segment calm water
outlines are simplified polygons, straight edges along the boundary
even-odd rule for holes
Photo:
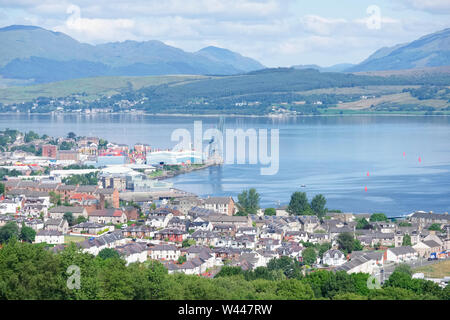
[[[171,180],[176,187],[202,195],[230,195],[235,196],[245,188],[255,187],[262,196],[262,206],[276,206],[278,201],[282,204],[288,203],[291,193],[297,190],[306,191],[309,197],[319,193],[326,195],[328,208],[339,209],[349,212],[384,212],[390,215],[406,214],[416,210],[431,210],[437,212],[450,212],[450,117],[374,117],[354,116],[350,117],[311,117],[292,119],[246,118],[226,117],[225,128],[255,128],[280,129],[280,168],[278,174],[273,176],[261,176],[259,166],[245,165],[226,165],[179,176]],[[170,140],[172,130],[179,128],[185,128],[193,132],[193,120],[202,120],[204,129],[214,127],[220,120],[212,118],[117,115],[78,116],[22,115],[0,115],[0,128],[18,129],[22,131],[33,130],[41,134],[46,133],[53,136],[62,136],[72,131],[79,135],[97,135],[113,142],[131,144],[144,143],[163,148],[172,147],[175,143]]]

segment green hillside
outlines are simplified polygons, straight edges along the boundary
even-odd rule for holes
[[[5,88],[0,90],[0,103],[9,104],[30,101],[39,97],[50,97],[55,98],[64,97],[77,94],[84,94],[78,98],[81,100],[90,101],[100,97],[118,94],[125,90],[138,90],[144,87],[161,85],[171,83],[184,83],[192,81],[211,78],[210,77],[195,75],[174,75],[167,76],[121,77],[103,77],[79,79],[68,80],[38,85]]]
[[[131,110],[148,113],[219,114],[265,115],[274,113],[305,114],[322,114],[326,113],[363,111],[376,112],[412,112],[429,113],[450,111],[450,73],[430,72],[411,75],[399,75],[379,76],[324,72],[311,69],[278,68],[261,70],[234,76],[177,76],[123,77],[105,77],[63,81],[50,84],[0,89],[0,112],[23,112],[44,113],[57,111],[72,112],[79,112],[86,109],[102,109],[108,112],[127,112]]]

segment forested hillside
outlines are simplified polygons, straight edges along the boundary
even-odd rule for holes
[[[450,299],[450,285],[443,289],[433,282],[411,278],[410,274],[402,269],[394,272],[382,288],[370,290],[367,284],[368,275],[360,273],[349,275],[344,272],[319,271],[303,275],[305,267],[287,257],[273,260],[265,267],[260,267],[252,271],[243,271],[239,268],[225,266],[214,279],[205,278],[181,274],[169,275],[164,266],[158,262],[136,263],[126,266],[125,261],[117,257],[105,255],[94,256],[79,252],[73,244],[58,254],[44,248],[44,244],[36,245],[18,242],[12,239],[0,249],[0,299],[16,300],[41,299],[46,300],[101,299],[124,300],[128,299],[141,300],[307,300],[321,299],[348,300],[409,300]],[[68,289],[67,280],[70,275],[66,272],[69,266],[78,266],[81,270],[80,289]]]

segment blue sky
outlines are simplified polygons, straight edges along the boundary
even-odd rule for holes
[[[306,64],[332,65],[338,63],[358,63],[381,47],[412,41],[424,35],[450,27],[450,0],[317,0],[313,1],[295,0],[100,0],[93,1],[89,0],[0,0],[0,26],[15,24],[37,25],[49,29],[63,32],[82,42],[95,44],[113,41],[136,40],[160,40],[188,51],[195,51],[209,45],[223,47],[254,58],[270,67]],[[376,8],[368,13],[367,8]]]

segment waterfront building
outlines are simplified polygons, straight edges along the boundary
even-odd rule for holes
[[[203,157],[201,153],[193,150],[187,150],[185,151],[159,151],[151,152],[147,153],[147,164],[153,165],[157,165],[162,163],[168,165],[179,165],[197,163],[203,163]]]

